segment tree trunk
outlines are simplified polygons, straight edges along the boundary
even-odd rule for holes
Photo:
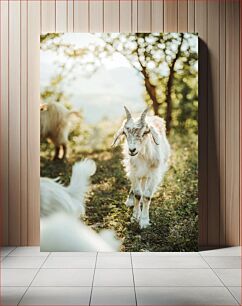
[[[159,115],[159,104],[157,99],[156,90],[156,86],[152,85],[150,81],[149,77],[144,66],[140,63],[142,68],[142,70],[141,71],[144,77],[145,85],[147,92],[149,95],[152,101],[152,105],[154,112],[155,115]]]
[[[174,58],[170,67],[170,72],[167,84],[166,97],[166,106],[167,104],[166,113],[166,130],[168,135],[170,133],[172,118],[172,105],[171,94],[174,78],[174,72],[175,74],[174,68],[177,61],[180,56],[182,43],[183,43],[184,35],[185,34],[181,33],[181,39],[175,58]]]
[[[147,92],[149,96],[152,101],[152,105],[154,113],[154,114],[158,116],[159,114],[159,105],[156,92],[156,86],[153,85],[150,81],[150,79],[145,67],[142,63],[139,57],[139,51],[138,53],[139,48],[139,44],[137,35],[139,35],[140,34],[136,34],[136,39],[137,47],[135,51],[137,55],[138,60],[141,67],[141,72],[144,78],[145,86]],[[132,66],[136,69],[137,69],[134,65]]]

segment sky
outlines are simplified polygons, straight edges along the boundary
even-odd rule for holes
[[[84,114],[84,118],[87,123],[96,123],[104,118],[117,119],[124,113],[123,105],[125,105],[135,112],[141,112],[145,107],[142,80],[136,71],[121,54],[116,54],[112,59],[108,59],[104,63],[92,76],[88,78],[81,76],[81,70],[79,76],[77,68],[76,79],[71,84],[63,85],[63,89],[75,109],[81,109]],[[65,61],[64,57],[51,51],[40,51],[40,88],[43,89],[49,82],[51,78],[55,75],[57,70],[56,61],[60,62]],[[75,44],[76,47],[85,47],[91,42],[101,40],[94,35],[86,33],[66,33],[62,38],[64,42]]]

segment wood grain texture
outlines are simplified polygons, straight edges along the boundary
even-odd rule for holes
[[[220,164],[219,168],[220,174],[220,227],[220,246],[226,246],[226,136],[225,138],[226,132],[226,11],[225,0],[221,0],[220,3],[220,34],[219,58],[220,56],[219,67],[220,72],[219,75],[219,80],[220,102],[220,121],[219,134],[220,132],[219,141],[219,148]]]
[[[73,32],[74,24],[74,4],[73,0],[68,0],[67,3],[67,31],[69,32]]]
[[[195,0],[188,0],[188,32],[193,33],[195,32]]]
[[[219,236],[220,218],[220,203],[219,186],[220,174],[219,167],[220,165],[219,160],[220,156],[219,152],[220,126],[220,116],[219,73],[219,62],[220,58],[219,49],[219,3],[214,1],[208,1],[208,23],[207,40],[209,48],[208,49],[208,69],[207,73],[208,85],[208,155],[208,175],[209,179],[208,188],[208,245],[219,246],[220,240]]]
[[[163,32],[164,30],[164,0],[156,1],[157,0],[152,0],[151,5],[152,3],[151,12],[151,31],[156,32]]]
[[[132,0],[132,33],[136,33],[138,30],[138,0]]]
[[[199,35],[199,85],[199,114],[198,118],[199,122],[199,244],[202,246],[208,246],[208,192],[207,188],[208,184],[208,163],[207,159],[208,155],[207,141],[208,135],[208,124],[207,85],[207,77],[208,71],[207,66],[208,64],[207,59],[208,55],[207,44],[207,1],[195,1],[195,30]]]
[[[239,233],[238,229],[240,221],[239,220],[239,181],[239,169],[240,159],[239,140],[240,142],[239,133],[240,92],[239,90],[240,84],[240,60],[239,62],[240,55],[239,50],[240,39],[239,30],[240,26],[239,21],[239,16],[240,10],[238,1],[231,1],[230,3],[226,2],[226,137],[226,197],[226,245],[231,246],[239,243]]]
[[[56,32],[67,32],[67,0],[56,0]]]
[[[240,26],[240,56],[239,60],[240,64],[240,168],[239,166],[240,174],[240,179],[239,186],[240,196],[239,194],[240,202],[239,200],[240,206],[239,208],[240,212],[240,221],[239,225],[240,229],[239,237],[240,245],[242,245],[242,221],[242,177],[242,85],[242,50],[241,46],[242,42],[242,5],[240,0],[240,22],[239,20]]]
[[[21,199],[20,183],[21,179],[20,174],[20,154],[21,150],[20,137],[20,68],[20,26],[20,1],[9,1],[9,126],[8,124],[9,132],[9,182],[11,189],[9,192],[9,226],[14,224],[15,230],[9,230],[9,243],[12,245],[20,245],[20,235]]]
[[[103,32],[104,30],[103,10],[103,0],[93,0],[91,1],[90,2],[90,32]]]
[[[0,154],[0,165],[1,173],[0,171],[1,179],[1,195],[0,193],[1,201],[1,214],[2,218],[1,227],[1,242],[4,246],[9,244],[8,235],[9,234],[8,227],[8,216],[9,200],[8,196],[9,192],[9,135],[8,123],[9,113],[8,109],[9,103],[8,80],[9,80],[8,61],[9,57],[8,52],[9,51],[8,47],[9,43],[8,26],[9,25],[8,18],[8,13],[9,5],[8,1],[1,1],[0,3],[1,13],[0,11],[1,23],[1,55],[1,87],[0,94],[1,99],[0,122],[0,143],[1,147]]]
[[[178,0],[178,32],[188,32],[188,4],[189,0]]]
[[[39,40],[40,28],[44,33],[57,31],[94,32],[118,32],[181,31],[198,32],[200,38],[199,45],[199,245],[204,246],[227,246],[239,244],[240,214],[239,168],[240,158],[240,86],[240,76],[239,71],[240,63],[239,48],[240,38],[239,15],[240,9],[239,0],[225,1],[167,0],[162,1],[150,0],[91,0],[21,1],[17,0],[7,1],[0,1],[1,9],[1,152],[1,192],[3,221],[2,226],[4,233],[1,241],[6,245],[37,245],[39,241],[39,78]]]
[[[56,1],[49,1],[41,0],[41,23],[41,33],[51,33],[55,32],[56,28]],[[37,18],[39,17],[37,16],[36,16]]]
[[[40,148],[40,129],[39,102],[40,98],[39,87],[39,82],[40,74],[39,65],[40,57],[39,59],[40,41],[39,37],[40,33],[40,1],[37,0],[33,1],[28,1],[28,55],[28,136],[27,134],[28,140],[28,209],[26,213],[28,221],[28,245],[39,245],[39,236],[40,230],[39,226],[40,214],[40,198],[39,194],[40,182],[40,160],[39,156]]]
[[[178,30],[178,0],[164,0],[164,31],[167,32],[177,32]]]
[[[74,0],[74,27],[73,31],[76,32],[88,32],[89,30],[89,1],[87,0],[78,1],[80,0]]]
[[[119,9],[120,1],[118,0],[111,0],[109,1],[104,1],[104,32],[119,32],[120,25],[119,18]]]
[[[20,160],[20,173],[21,181],[20,179],[21,201],[21,216],[20,220],[21,230],[21,238],[20,245],[27,245],[28,229],[27,225],[28,221],[27,219],[28,199],[28,149],[28,140],[27,136],[28,132],[28,104],[27,81],[28,83],[27,76],[28,76],[27,72],[28,66],[27,67],[28,60],[27,55],[28,27],[28,21],[27,0],[23,0],[21,3],[21,26],[20,30],[21,40],[20,75],[20,87],[21,91],[20,100],[20,141],[21,145]]]
[[[139,0],[138,3],[138,32],[150,32],[151,30],[151,8],[152,1],[150,0]]]
[[[120,32],[124,32],[128,33],[132,32],[132,1],[130,0],[121,0],[120,3]]]

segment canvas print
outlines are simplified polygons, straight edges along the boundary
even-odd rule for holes
[[[115,251],[130,252],[197,251],[198,247],[198,43],[198,35],[190,33],[49,33],[40,35],[40,152],[41,176],[40,181],[41,251]]]

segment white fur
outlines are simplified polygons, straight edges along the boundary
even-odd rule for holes
[[[65,158],[69,134],[72,128],[72,117],[76,116],[80,116],[79,112],[67,110],[61,103],[53,102],[49,102],[51,103],[41,105],[40,120],[40,131],[41,139],[44,140],[48,138],[52,141],[55,146],[56,151],[55,154],[55,159],[59,158],[59,150],[62,145],[64,153],[62,158]]]
[[[96,165],[94,161],[87,159],[77,163],[73,166],[71,179],[69,186],[65,187],[55,180],[47,178],[41,178],[40,187],[41,219],[41,251],[117,251],[120,245],[119,241],[115,238],[115,233],[110,230],[104,230],[97,234],[96,232],[83,223],[83,222],[80,218],[80,214],[84,215],[85,209],[84,199],[88,186],[89,177],[95,173],[96,169]]]
[[[134,206],[133,215],[133,219],[138,220],[141,228],[146,228],[149,224],[149,208],[151,199],[158,187],[161,183],[165,174],[168,169],[168,163],[170,155],[170,146],[166,136],[164,120],[156,116],[146,116],[145,112],[143,121],[139,118],[131,118],[126,121],[116,135],[115,142],[122,133],[125,133],[126,137],[124,144],[123,151],[124,157],[123,162],[126,173],[131,182],[131,192],[126,202],[126,206]]]
[[[62,251],[71,252],[69,251],[78,252],[96,251],[109,252],[118,251],[120,246],[119,241],[115,237],[114,231],[109,230],[105,230],[97,233],[81,221],[74,217],[70,215],[63,213],[57,213],[47,218],[41,219],[41,251]]]
[[[41,217],[45,217],[57,212],[61,211],[78,216],[81,214],[84,215],[85,212],[84,197],[87,190],[88,186],[89,177],[94,174],[96,170],[96,166],[95,162],[89,159],[86,159],[82,161],[75,163],[72,169],[72,174],[69,186],[66,187],[56,182],[56,179],[44,178],[42,177],[40,180],[40,187]]]

